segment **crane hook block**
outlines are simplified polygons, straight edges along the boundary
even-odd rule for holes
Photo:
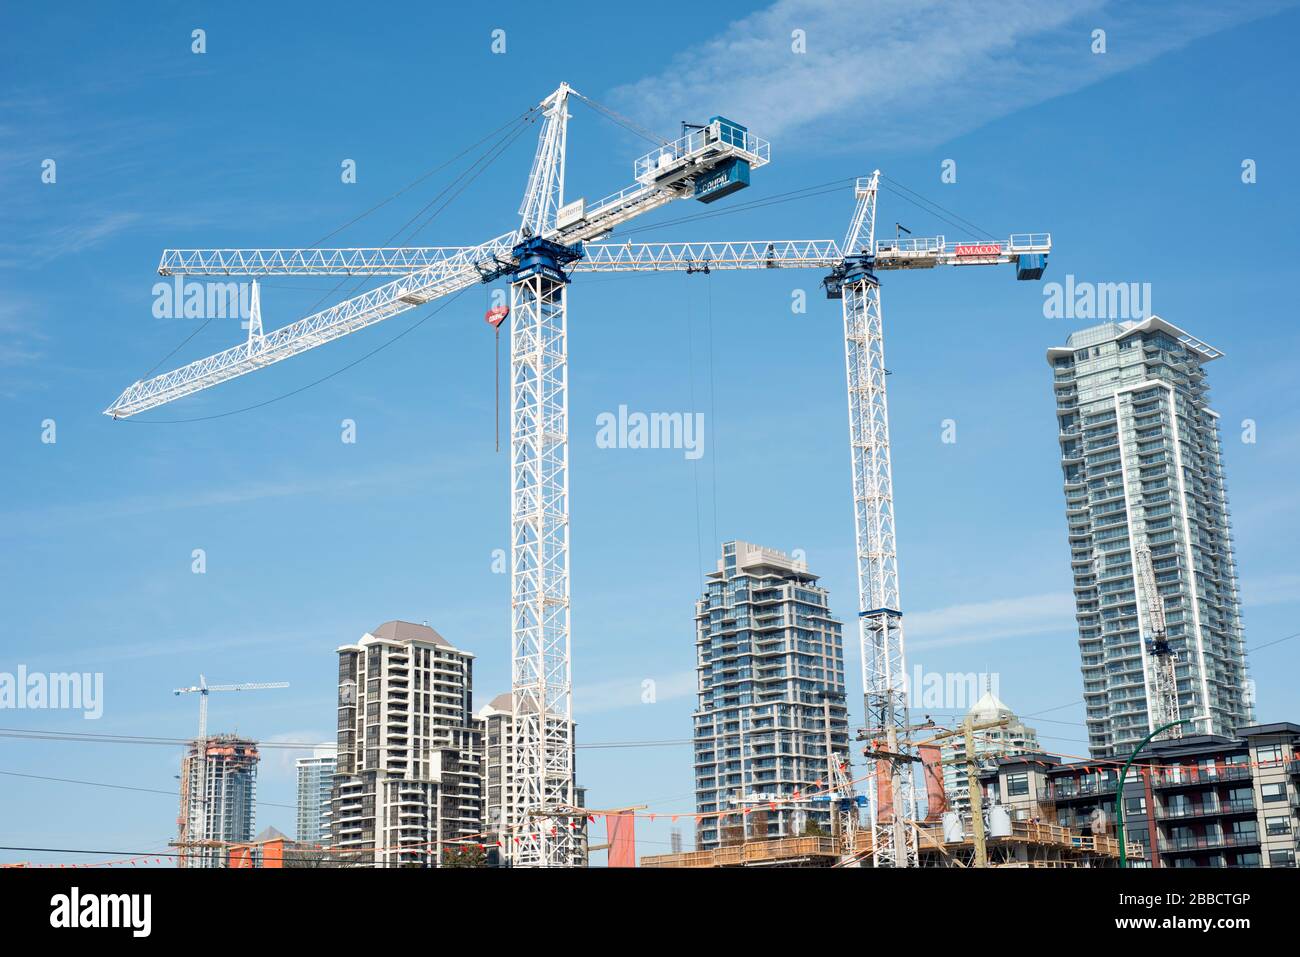
[[[499,305],[493,307],[486,312],[485,317],[485,321],[495,329],[499,327],[509,315],[509,307],[505,305]]]

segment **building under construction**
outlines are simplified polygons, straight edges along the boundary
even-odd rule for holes
[[[256,780],[259,755],[255,742],[232,735],[218,735],[191,742],[182,761],[178,846],[180,850],[179,865],[183,867],[220,867],[225,865],[225,845],[250,841],[254,833],[256,798]]]

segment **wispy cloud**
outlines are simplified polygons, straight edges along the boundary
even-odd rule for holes
[[[42,343],[47,339],[32,316],[33,308],[30,301],[11,292],[0,300],[0,367],[10,367],[32,364],[43,357]]]
[[[66,255],[78,253],[101,244],[141,222],[142,216],[133,212],[108,212],[80,221],[47,230],[38,249],[29,261],[29,265],[38,265]]]
[[[682,116],[730,115],[766,136],[783,136],[783,143],[855,148],[868,141],[874,149],[941,143],[1011,112],[1063,95],[1144,63],[1205,36],[1291,6],[1291,0],[1275,0],[1248,5],[1156,2],[1139,4],[1086,0],[1008,0],[997,4],[954,3],[949,0],[879,0],[868,5],[840,0],[779,0],[767,8],[730,24],[720,34],[679,54],[661,72],[615,90],[609,97],[622,109],[669,131]],[[1107,30],[1107,53],[1092,54],[1091,33],[1096,27]],[[806,53],[793,52],[795,29],[806,35]]]
[[[362,473],[348,472],[324,476],[303,477],[299,476],[191,490],[181,493],[134,497],[119,500],[55,505],[40,509],[28,509],[0,514],[0,534],[24,534],[62,524],[91,523],[187,509],[236,506],[268,500],[354,494],[380,488],[410,487],[416,483],[458,474],[458,461],[451,459],[432,464],[393,467]]]
[[[965,644],[997,641],[1003,639],[1073,629],[1075,610],[1073,596],[1068,593],[1047,593],[956,605],[934,610],[909,614],[906,619],[909,650],[920,650]]]

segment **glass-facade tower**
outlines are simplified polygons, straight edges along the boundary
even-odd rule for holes
[[[1204,365],[1222,354],[1155,315],[1140,322],[1108,323],[1072,333],[1065,346],[1048,349],[1047,359],[1053,370],[1089,745],[1092,757],[1126,757],[1152,728],[1153,670],[1148,656],[1149,615],[1135,583],[1136,549],[1148,545],[1173,651],[1181,717],[1208,716],[1195,726],[1200,732],[1230,735],[1252,722],[1234,556],[1226,495],[1217,415],[1209,406]]]

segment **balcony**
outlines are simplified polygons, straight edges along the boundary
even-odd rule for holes
[[[1179,807],[1159,807],[1156,814],[1158,820],[1176,820],[1226,815],[1253,814],[1256,809],[1253,799],[1225,801],[1212,800],[1198,805],[1190,805]]]
[[[1172,854],[1240,847],[1259,847],[1260,839],[1259,833],[1224,833],[1220,835],[1196,835],[1176,838],[1162,836],[1159,841],[1159,849],[1162,854]]]
[[[1084,781],[1064,787],[1059,783],[1054,782],[1038,788],[1038,802],[1046,803],[1106,795],[1113,796],[1117,785],[1116,779],[1108,781]]]
[[[1153,786],[1158,789],[1168,789],[1182,787],[1210,786],[1217,783],[1250,780],[1252,772],[1250,766],[1240,765],[1219,767],[1212,771],[1207,771],[1201,768],[1163,769],[1154,776]]]

